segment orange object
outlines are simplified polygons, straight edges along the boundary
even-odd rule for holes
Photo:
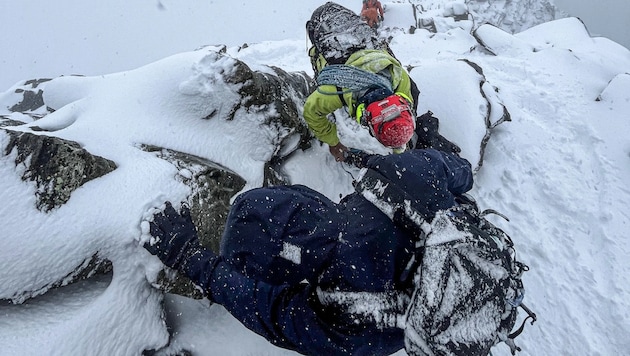
[[[369,26],[374,28],[378,26],[378,25],[384,16],[384,12],[380,1],[376,0],[364,0],[363,5],[361,12],[361,16],[364,21],[366,21]]]

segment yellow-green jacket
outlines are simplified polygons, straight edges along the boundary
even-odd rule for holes
[[[308,126],[315,136],[321,141],[331,146],[336,146],[339,142],[336,125],[328,120],[327,115],[345,106],[337,93],[338,89],[332,85],[322,85],[307,98],[305,103],[303,115]],[[351,55],[345,64],[359,68],[373,73],[377,73],[385,69],[389,69],[392,81],[392,87],[395,92],[403,94],[409,101],[411,97],[411,82],[408,74],[402,67],[399,61],[390,55],[386,50],[361,50]],[[351,91],[342,96],[348,108],[348,112],[351,117],[355,117],[356,107],[356,99]],[[344,92],[348,91],[342,88]]]

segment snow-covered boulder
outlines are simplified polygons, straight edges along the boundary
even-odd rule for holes
[[[82,234],[95,235],[63,228],[74,219],[94,219],[89,225],[95,230],[107,230],[119,222],[115,214],[107,213],[117,206],[128,208],[135,205],[138,215],[123,218],[131,222],[141,217],[145,198],[188,203],[202,242],[217,251],[231,198],[246,187],[283,183],[282,163],[284,158],[312,138],[300,115],[304,98],[310,91],[310,78],[303,72],[290,73],[270,66],[266,72],[251,70],[245,63],[224,54],[224,48],[208,48],[172,57],[134,71],[99,77],[62,77],[50,80],[34,80],[0,95],[0,101],[7,110],[0,117],[1,166],[4,174],[21,181],[22,192],[6,191],[2,193],[5,204],[16,204],[14,196],[20,196],[18,205],[32,212],[27,226],[8,228],[13,233],[3,238],[11,245],[38,238],[34,230],[44,229],[56,237],[41,246],[56,246],[55,238],[67,239],[66,262],[33,254],[29,256],[14,255],[15,261],[5,261],[9,267],[4,269],[0,298],[19,303],[97,272],[116,270],[115,248],[94,244],[78,250],[73,247]],[[190,287],[165,285],[167,290],[189,296],[196,295]],[[137,238],[132,229],[117,237],[130,242]],[[23,267],[29,265],[37,279],[24,278]],[[129,191],[135,191],[146,196],[137,200]],[[178,186],[179,193],[171,194],[170,185]],[[203,146],[186,144],[191,142],[204,142]],[[134,174],[137,169],[145,173],[138,176]]]

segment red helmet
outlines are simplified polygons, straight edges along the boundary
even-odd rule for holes
[[[404,147],[412,137],[414,133],[416,125],[415,120],[408,102],[399,95],[393,94],[381,100],[376,101],[370,104],[365,108],[364,115],[367,116],[365,121],[372,135],[383,145],[390,148],[397,148]]]

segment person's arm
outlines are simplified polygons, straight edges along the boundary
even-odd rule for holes
[[[330,146],[334,146],[339,143],[339,139],[337,133],[336,125],[329,120],[327,116],[337,110],[344,106],[337,94],[337,87],[329,85],[324,85],[319,87],[324,93],[332,93],[330,94],[323,94],[316,90],[310,95],[305,102],[303,116],[309,128],[318,139]]]
[[[326,350],[327,347],[310,340],[327,340],[332,330],[322,322],[314,308],[317,306],[312,288],[309,284],[289,285],[274,285],[248,278],[237,272],[221,258],[201,246],[196,253],[192,254],[181,271],[203,290],[210,300],[221,305],[246,327],[277,346],[298,351],[307,354],[332,354],[334,349]]]
[[[472,189],[474,181],[470,162],[469,161],[454,154],[448,153],[441,151],[433,150],[441,155],[441,156],[447,179],[447,188],[453,195],[460,195]]]
[[[307,284],[291,285],[273,285],[249,278],[237,272],[219,256],[199,244],[196,229],[185,206],[179,215],[168,201],[164,212],[156,213],[150,223],[151,241],[143,245],[152,254],[157,256],[166,266],[177,270],[188,277],[203,290],[210,300],[220,304],[249,329],[265,338],[270,342],[282,347],[308,354],[335,354],[335,349],[329,345],[311,342],[313,340],[329,340],[334,331],[322,322],[316,311],[317,305],[311,286]]]
[[[451,206],[439,206],[446,202],[441,200],[449,195],[458,196],[472,189],[474,182],[471,165],[467,160],[456,155],[430,148],[432,149],[416,149],[408,151],[403,154],[383,156],[376,155],[370,156],[364,166],[370,168],[401,186],[404,191],[408,190],[410,194],[417,194],[414,199],[424,201],[435,201],[430,203],[428,207],[443,209]],[[398,167],[405,167],[406,174],[391,174],[401,169]]]
[[[221,305],[249,329],[258,334],[277,346],[295,350],[305,353],[313,353],[318,345],[309,345],[309,341],[319,339],[328,332],[312,306],[313,301],[309,302],[314,296],[311,286],[307,284],[291,285],[274,285],[248,278],[237,272],[228,264],[220,258],[215,258],[211,252],[205,249],[197,257],[193,257],[193,261],[188,263],[184,272],[192,281],[204,290],[210,300]]]

